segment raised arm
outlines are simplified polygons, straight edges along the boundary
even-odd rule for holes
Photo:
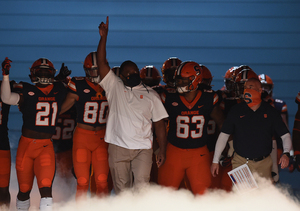
[[[98,69],[100,76],[101,80],[105,77],[110,70],[106,57],[106,45],[108,32],[109,18],[107,15],[106,23],[101,22],[101,23],[98,28],[99,28],[99,33],[101,37],[98,45],[97,52],[97,61]]]
[[[1,98],[4,103],[11,105],[18,105],[18,104],[20,100],[20,95],[16,93],[12,93],[11,91],[9,79],[9,73],[11,65],[9,64],[13,61],[10,60],[6,57],[4,61],[2,63],[2,70],[3,80],[1,84]]]

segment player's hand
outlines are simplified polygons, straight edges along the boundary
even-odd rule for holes
[[[106,22],[107,23],[101,22],[100,25],[98,26],[99,30],[99,33],[101,37],[106,37],[108,33],[109,18],[107,15]]]
[[[287,167],[288,167],[290,158],[285,154],[283,154],[280,159],[279,162],[280,165],[281,163],[281,169],[283,169]]]
[[[158,168],[159,168],[164,164],[166,157],[166,152],[162,150],[159,149],[159,150],[156,156],[156,163]]]
[[[7,56],[4,61],[2,63],[2,75],[9,75],[9,71],[11,67],[10,63],[13,62],[9,59],[8,58]]]
[[[295,155],[295,169],[296,167],[299,172],[300,170],[300,155]]]
[[[69,76],[70,75],[72,71],[67,68],[69,67],[65,66],[64,67],[64,63],[62,63],[62,66],[61,66],[59,74],[55,77],[56,79],[57,80],[62,81],[66,79],[68,75]]]
[[[217,163],[212,163],[211,168],[211,173],[213,177],[216,177],[219,173],[219,164]]]

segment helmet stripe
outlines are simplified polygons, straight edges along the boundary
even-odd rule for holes
[[[93,52],[92,55],[92,62],[93,66],[97,66],[97,63],[96,52]]]

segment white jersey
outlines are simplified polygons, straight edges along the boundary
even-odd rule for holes
[[[120,146],[129,149],[148,149],[152,148],[153,138],[152,127],[152,123],[168,117],[168,115],[162,103],[158,94],[152,89],[141,84],[132,88],[124,85],[123,81],[110,70],[109,72],[100,83],[101,87],[105,90],[107,99],[109,106],[109,113],[107,123],[105,139],[106,142]]]

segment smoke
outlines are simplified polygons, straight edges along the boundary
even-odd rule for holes
[[[256,178],[259,188],[255,190],[241,194],[236,191],[229,193],[220,190],[216,191],[209,191],[203,195],[199,196],[195,196],[187,190],[182,189],[177,191],[172,189],[158,186],[153,184],[137,189],[127,190],[118,195],[113,195],[102,198],[88,198],[84,200],[75,201],[76,183],[74,178],[67,180],[56,176],[53,185],[53,191],[54,211],[86,211],[100,210],[105,211],[146,211],[151,210],[162,211],[201,210],[243,211],[264,210],[270,210],[274,211],[279,210],[290,210],[288,211],[300,210],[300,204],[298,200],[289,193],[289,188],[275,186],[265,180],[260,178]],[[15,204],[18,187],[14,168],[13,166],[10,190],[12,199],[10,210],[15,210]],[[30,211],[38,210],[40,197],[35,181],[34,187],[31,193],[31,204]]]

